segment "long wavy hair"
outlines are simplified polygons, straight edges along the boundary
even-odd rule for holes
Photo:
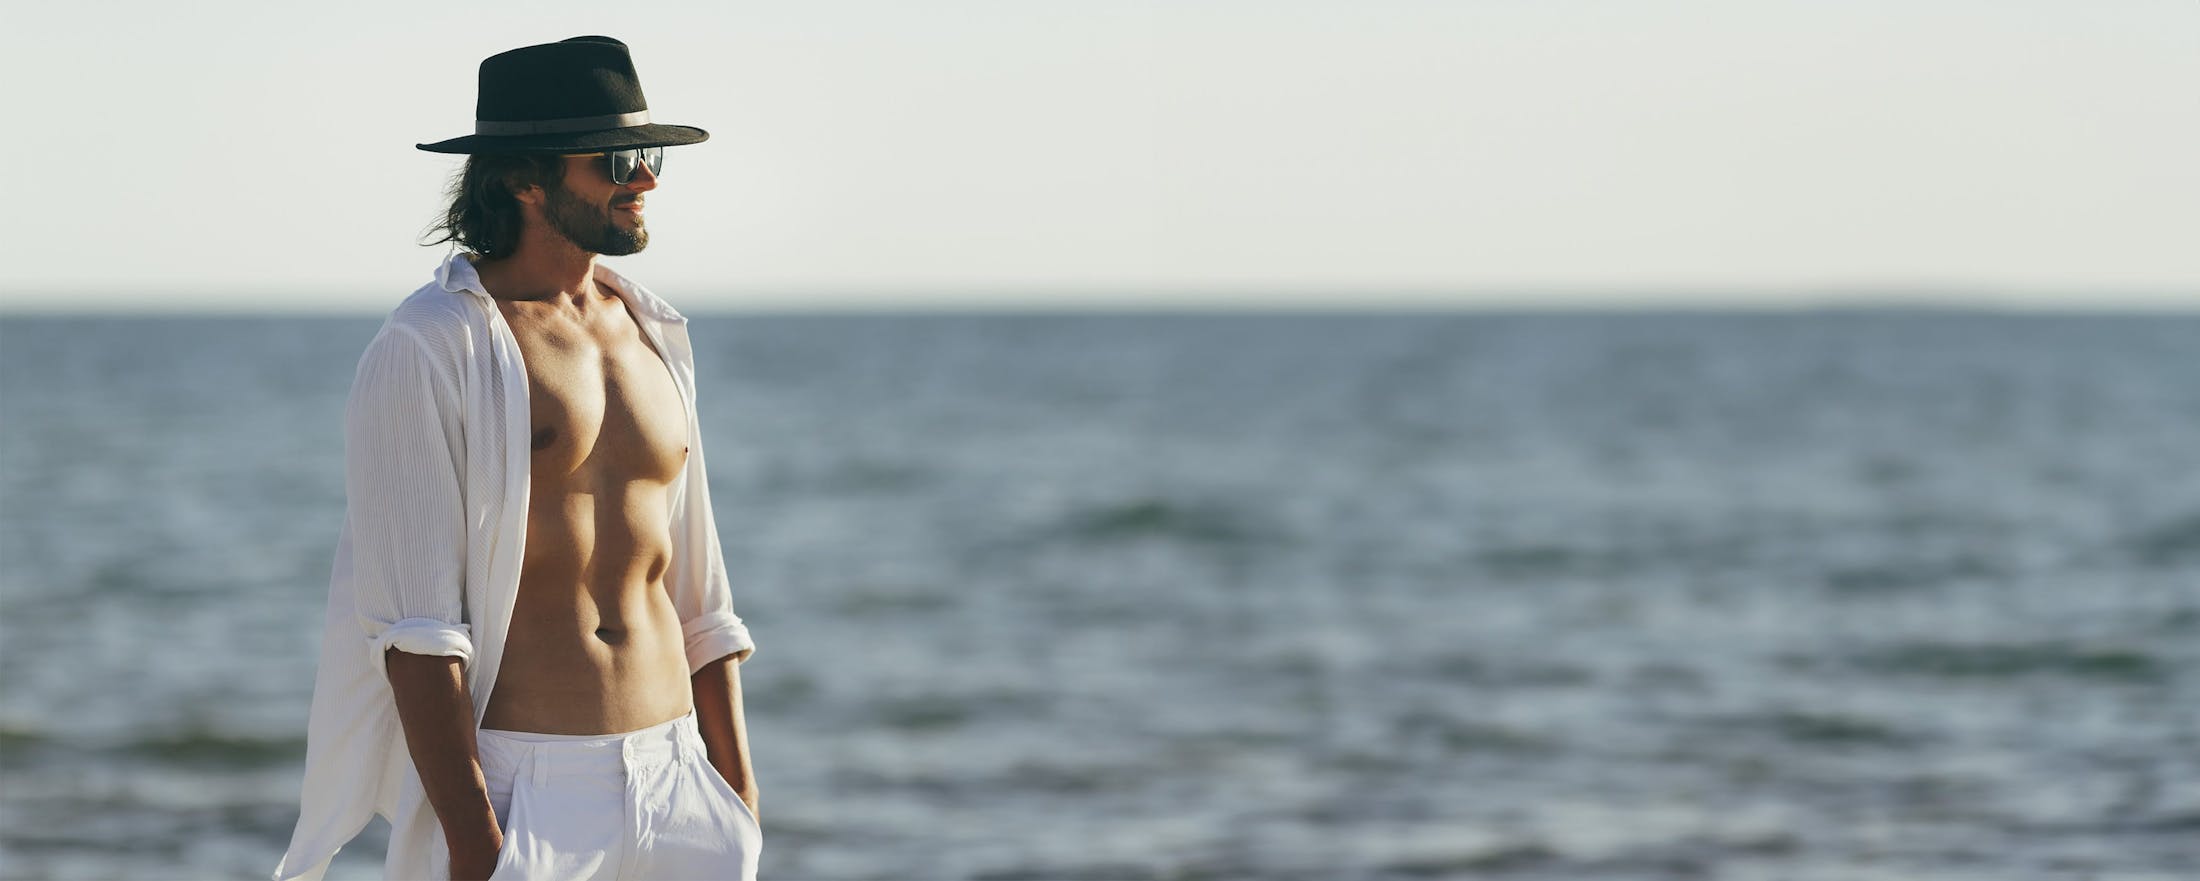
[[[507,256],[518,246],[522,227],[521,207],[514,194],[536,184],[550,191],[562,187],[565,164],[561,155],[536,153],[485,153],[469,155],[461,172],[454,175],[447,190],[450,203],[445,213],[423,232],[423,246],[452,242],[491,260]]]

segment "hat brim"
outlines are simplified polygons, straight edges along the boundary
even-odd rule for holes
[[[451,154],[466,154],[516,152],[583,152],[616,149],[689,145],[705,141],[710,136],[702,129],[688,126],[649,124],[638,126],[589,132],[506,136],[470,135],[428,144],[416,144],[416,148],[424,151]]]

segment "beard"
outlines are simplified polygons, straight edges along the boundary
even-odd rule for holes
[[[648,233],[638,217],[633,229],[622,229],[616,223],[608,206],[602,207],[589,204],[561,186],[547,188],[544,214],[552,229],[586,252],[609,256],[629,255],[643,250],[648,242]]]

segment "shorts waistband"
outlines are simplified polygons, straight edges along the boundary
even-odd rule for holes
[[[643,729],[617,734],[564,735],[484,729],[477,731],[477,748],[485,768],[517,768],[522,761],[532,756],[537,774],[576,773],[599,773],[612,768],[660,764],[678,759],[688,750],[700,751],[702,746],[693,711],[684,715]]]

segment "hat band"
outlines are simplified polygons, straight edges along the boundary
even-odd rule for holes
[[[627,113],[582,117],[521,121],[476,121],[476,134],[486,136],[503,136],[568,133],[630,127],[648,124],[650,120],[648,110]]]

